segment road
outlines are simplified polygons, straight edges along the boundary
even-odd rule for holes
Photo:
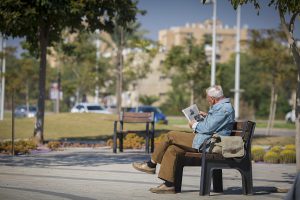
[[[292,129],[273,129],[271,135],[274,136],[295,136],[296,130]],[[265,128],[256,128],[255,131],[255,135],[266,135],[267,129]]]

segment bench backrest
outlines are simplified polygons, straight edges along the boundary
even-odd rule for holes
[[[120,115],[119,119],[121,122],[130,123],[148,123],[146,122],[153,123],[154,121],[154,113],[148,112],[143,113],[135,112],[121,112]]]
[[[233,129],[232,128],[231,136],[240,136],[242,137],[244,142],[245,142],[245,148],[248,149],[250,147],[253,134],[254,134],[255,124],[257,123],[250,121],[246,121],[244,122],[234,122]]]

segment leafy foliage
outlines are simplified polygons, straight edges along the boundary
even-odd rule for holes
[[[190,37],[186,39],[186,44],[183,46],[176,46],[172,47],[168,53],[164,62],[163,73],[167,75],[171,80],[172,91],[168,93],[168,98],[167,103],[163,106],[167,113],[173,113],[171,114],[179,113],[182,108],[190,104],[191,99],[190,97],[193,92],[194,95],[193,102],[204,106],[207,104],[201,101],[203,100],[205,88],[209,87],[209,74],[210,68],[208,63],[206,59],[204,48],[204,44],[196,44],[194,38]]]
[[[97,29],[111,31],[114,27],[114,21],[125,29],[128,22],[135,21],[136,15],[139,11],[137,7],[137,2],[129,0],[119,1],[87,1],[65,0],[61,1],[39,0],[30,1],[20,0],[2,0],[0,6],[0,30],[5,36],[20,37],[25,37],[30,51],[34,54],[40,56],[39,84],[38,107],[37,118],[34,131],[34,135],[39,142],[43,143],[44,116],[45,102],[46,63],[46,53],[47,47],[60,40],[62,31],[68,26],[71,33],[72,32],[83,30],[94,31]]]
[[[151,105],[160,99],[158,98],[160,97],[148,95],[143,95],[139,97],[139,102],[143,104],[144,105]]]
[[[273,30],[264,30],[260,31],[252,31],[251,38],[247,52],[241,53],[240,62],[241,67],[240,72],[240,82],[241,88],[245,90],[241,95],[241,100],[247,103],[249,107],[254,107],[256,116],[267,116],[269,112],[269,108],[271,95],[270,94],[271,88],[274,84],[279,97],[277,102],[278,106],[277,112],[281,118],[283,117],[287,111],[291,109],[286,99],[289,99],[292,92],[296,86],[295,82],[296,78],[296,69],[293,63],[292,57],[288,51],[288,48],[284,44],[281,31]],[[230,91],[234,85],[235,63],[233,55],[228,62],[217,66],[217,80],[223,87],[225,96],[233,97],[233,93]],[[273,58],[275,54],[277,58]]]

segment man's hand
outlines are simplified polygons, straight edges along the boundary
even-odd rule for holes
[[[191,120],[191,122],[190,120],[188,124],[191,129],[192,129],[192,125],[198,121],[195,120]]]
[[[205,112],[201,111],[199,112],[201,116],[206,117],[208,114]]]

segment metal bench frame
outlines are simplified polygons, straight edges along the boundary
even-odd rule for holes
[[[186,166],[202,166],[201,169],[200,190],[199,195],[203,196],[210,194],[211,183],[211,179],[213,179],[213,192],[223,192],[223,186],[222,169],[237,169],[241,173],[243,194],[247,195],[253,193],[252,163],[251,162],[251,142],[255,127],[255,122],[247,121],[245,122],[235,122],[234,127],[232,131],[231,136],[239,136],[243,137],[245,149],[245,155],[240,158],[225,158],[220,154],[209,153],[202,149],[201,150],[202,153],[196,153],[188,152],[184,154],[177,156],[177,160],[175,168],[175,175],[174,173],[175,181],[175,192],[181,192],[183,169]],[[205,148],[206,145],[201,145]],[[207,140],[203,143],[206,144]]]
[[[123,141],[124,135],[128,133],[127,129],[125,132],[124,128],[124,124],[127,123],[145,123],[146,125],[146,147],[145,149],[146,153],[149,153],[149,143],[151,143],[151,152],[155,151],[154,150],[154,140],[155,128],[154,113],[144,113],[126,112],[122,112],[121,111],[120,116],[118,121],[114,121],[114,125],[113,146],[113,152],[117,154],[117,139],[119,139],[119,151],[123,153]],[[117,129],[118,123],[120,124],[119,128],[119,132]],[[151,123],[151,131],[149,130],[149,126]],[[132,131],[138,133],[141,131]]]

